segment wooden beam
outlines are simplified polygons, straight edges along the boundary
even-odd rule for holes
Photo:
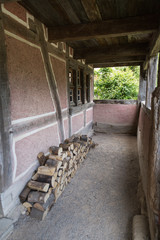
[[[160,27],[159,25],[158,31],[154,34],[150,44],[149,51],[146,57],[146,59],[143,66],[144,70],[147,70],[150,58],[156,56],[160,50]]]
[[[131,56],[142,55],[146,55],[147,50],[148,52],[149,47],[148,43],[136,43],[134,44],[129,44],[117,45],[106,47],[98,48],[86,48],[74,49],[74,58],[77,59],[85,59],[89,57],[96,56],[98,57],[106,55],[104,56]]]
[[[94,57],[94,56],[91,58],[87,58],[86,60],[86,64],[94,64],[92,65],[99,63],[99,64],[104,63],[112,63],[110,62],[116,63],[137,62],[144,62],[145,58],[145,56],[140,56],[140,55],[138,56],[118,56],[114,57],[110,56],[96,57],[98,56]]]
[[[102,19],[99,9],[97,5],[96,0],[81,0],[81,2],[89,19],[92,22],[98,22],[99,20],[99,23]],[[106,45],[106,41],[103,37],[102,39],[99,38],[95,40],[99,43],[98,44],[102,45]]]
[[[139,66],[143,63],[141,62],[130,62],[118,63],[110,62],[112,63],[107,62],[109,63],[94,64],[93,67],[96,68],[103,68],[112,67],[116,67],[131,66]]]
[[[13,2],[17,2],[22,0],[0,0],[0,3],[4,3]]]
[[[84,24],[75,24],[63,26],[51,27],[48,28],[49,41],[62,41],[64,42],[69,41],[84,40],[96,38],[108,37],[112,37],[125,36],[129,34],[133,34],[148,33],[155,31],[158,27],[158,24],[157,17],[152,15],[148,15],[146,16],[131,17],[127,18],[119,19],[103,21],[96,23],[96,22]]]

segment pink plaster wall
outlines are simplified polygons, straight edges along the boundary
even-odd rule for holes
[[[37,158],[37,154],[42,151],[43,152],[45,153],[48,152],[48,148],[53,145],[57,145],[59,144],[58,131],[57,124],[53,126],[40,131],[25,138],[15,143],[15,150],[17,158],[17,167],[16,176],[17,176],[25,171],[34,163]]]
[[[136,125],[137,123],[138,112],[137,105],[127,104],[129,105],[121,104],[96,104],[94,105],[93,118],[94,122],[119,125]]]
[[[7,10],[19,18],[25,22],[26,22],[26,13],[27,11],[22,6],[15,2],[7,2],[9,3],[5,3],[4,6],[6,10]]]
[[[65,134],[65,138],[68,138],[69,136],[69,123],[68,119],[63,120],[64,122],[64,128]]]
[[[18,40],[8,36],[6,36],[7,52],[8,56],[8,72],[11,94],[11,112],[12,120],[38,115],[54,111],[53,103],[52,102],[48,85],[45,73],[44,67],[40,50]]]
[[[67,106],[67,87],[66,70],[66,66],[65,62],[58,59],[52,56],[50,56],[53,70],[54,72],[57,84],[59,96],[60,98],[61,107],[62,109],[67,108],[68,104]]]
[[[88,123],[92,121],[93,121],[93,108],[89,109],[86,111],[86,123]]]
[[[84,113],[83,112],[77,115],[73,116],[72,117],[72,134],[76,133],[78,131],[83,127],[84,127]]]

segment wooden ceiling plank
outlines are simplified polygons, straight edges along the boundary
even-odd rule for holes
[[[55,10],[64,18],[65,22],[70,24],[73,23],[67,14],[64,9],[58,2],[58,0],[49,0],[50,3]]]
[[[144,70],[147,70],[149,61],[150,58],[155,56],[159,53],[157,52],[160,52],[160,25],[158,31],[154,34],[152,39],[150,43],[150,46],[149,51],[146,57],[146,59],[143,66]]]
[[[96,3],[96,0],[81,0],[83,6],[88,17],[91,22],[98,22],[102,20],[100,12],[98,7]],[[97,42],[101,45],[106,45],[106,40],[102,38],[103,39],[96,39]]]
[[[86,58],[86,64],[95,64],[100,63],[98,64],[112,62],[117,63],[132,62],[144,62],[145,58],[145,56],[144,56],[138,55],[140,56],[118,56],[114,57],[108,56],[107,57],[105,56],[97,58],[98,57]]]
[[[94,57],[109,56],[131,56],[142,55],[146,55],[146,53],[148,50],[148,43],[136,43],[134,44],[127,44],[112,46],[108,47],[94,48],[96,47],[74,49],[74,58],[77,59],[83,59],[94,56]]]
[[[157,17],[151,15],[149,16],[133,17],[121,19],[117,20],[117,19],[98,22],[98,23],[76,24],[71,25],[54,27],[50,27],[48,28],[49,40],[52,41],[65,41],[63,42],[69,41],[84,40],[96,38],[125,36],[131,34],[137,34],[151,32],[156,31],[157,27],[158,29],[158,24]]]
[[[78,17],[72,7],[69,1],[67,0],[57,0],[61,6],[66,12],[67,10],[67,14],[69,18],[70,18],[72,22],[76,24],[80,23],[80,21]]]

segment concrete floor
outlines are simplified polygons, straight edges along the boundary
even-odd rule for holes
[[[7,239],[12,240],[89,240],[131,240],[131,233],[132,219],[135,214],[139,213],[138,208],[137,195],[138,165],[137,156],[136,137],[124,135],[113,135],[97,134],[94,139],[94,141],[100,144],[89,153],[87,159],[82,164],[71,183],[68,185],[63,193],[44,221],[40,222],[29,217],[21,217],[16,225],[13,234]]]

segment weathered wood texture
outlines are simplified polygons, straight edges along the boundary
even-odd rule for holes
[[[103,55],[103,56],[97,58],[96,56],[88,57],[86,60],[86,64],[98,64],[107,63],[105,64],[110,63],[125,63],[123,62],[127,63],[127,62],[129,63],[134,62],[132,63],[137,62],[135,63],[140,62],[144,62],[145,58],[145,56],[144,55],[130,56],[120,56],[120,55],[116,57],[117,56],[107,56]]]
[[[52,155],[54,159],[48,159],[46,163],[44,162],[45,166],[38,167],[37,172],[32,176],[32,180],[30,180],[25,188],[20,195],[21,202],[25,204],[22,205],[26,208],[26,215],[30,214],[34,218],[44,219],[49,210],[54,204],[60,196],[64,190],[66,186],[71,180],[74,176],[79,166],[85,159],[90,148],[94,148],[96,145],[92,140],[92,139],[87,137],[87,135],[73,135],[71,138],[65,139],[64,143],[61,143],[59,148],[64,150],[59,152],[61,152],[61,157],[57,155]],[[43,153],[39,153],[38,158],[44,155]],[[57,160],[57,158],[61,158],[62,160]]]
[[[147,72],[143,70],[143,64],[140,65],[140,69],[139,84],[139,90],[138,99],[138,103],[142,102],[140,101],[145,101],[146,95],[146,76],[147,78],[146,73]]]
[[[151,43],[150,41],[150,46],[149,51],[146,57],[146,59],[144,63],[144,69],[146,70],[148,66],[149,62],[149,59],[152,57],[156,56],[160,50],[160,25],[157,32],[156,31],[152,38]]]
[[[129,62],[131,63],[127,62],[123,62],[119,63],[113,62],[108,62],[106,63],[97,63],[93,64],[93,67],[96,68],[110,67],[114,67],[129,66],[139,66],[143,63],[141,62]]]
[[[105,55],[106,56],[114,56],[112,57],[118,56],[116,57],[123,56],[131,56],[142,55],[146,55],[146,51],[147,52],[149,47],[148,43],[137,43],[133,44],[133,43],[131,44],[125,44],[114,46],[98,48],[95,47],[89,48],[75,49],[74,52],[74,58],[77,59],[84,59],[94,57],[100,58]]]
[[[147,73],[147,77],[146,94],[146,105],[149,109],[151,106],[151,102],[152,94],[156,86],[157,78],[157,69],[158,71],[157,67],[159,66],[157,66],[158,62],[158,56],[154,56],[156,57],[152,57],[149,62],[149,67]]]
[[[11,186],[12,178],[12,155],[11,153],[12,139],[10,131],[11,131],[11,122],[10,103],[10,94],[8,77],[7,62],[7,56],[6,51],[5,38],[3,22],[3,16],[1,10],[1,5],[0,7],[0,192],[1,192],[6,189],[10,184]]]
[[[140,17],[132,17],[123,19],[115,20],[102,21],[99,23],[78,24],[74,25],[64,26],[53,27],[49,27],[48,31],[49,37],[49,41],[65,41],[63,42],[70,41],[83,40],[95,38],[106,37],[112,37],[125,36],[131,34],[143,33],[147,33],[155,31],[158,27],[157,17],[153,16],[142,16]]]

